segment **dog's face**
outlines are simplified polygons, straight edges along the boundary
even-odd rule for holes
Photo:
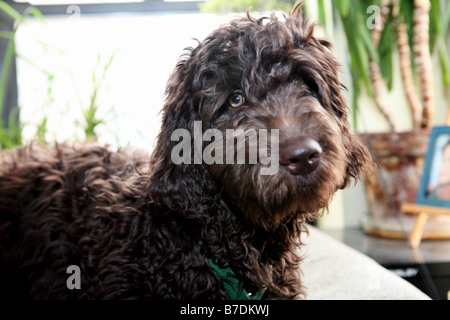
[[[229,25],[216,30],[184,59],[180,62],[167,87],[168,97],[164,112],[163,126],[170,126],[173,130],[183,128],[191,134],[190,149],[200,157],[210,156],[212,160],[202,162],[219,185],[229,205],[240,210],[255,223],[268,229],[278,226],[284,220],[295,215],[314,213],[327,206],[335,191],[346,186],[351,178],[357,178],[365,168],[370,158],[366,150],[350,135],[346,104],[341,94],[341,86],[338,79],[337,64],[331,52],[329,43],[313,37],[313,28],[304,27],[300,9],[281,21],[274,17],[256,20],[250,17],[232,21]],[[201,124],[201,133],[210,133],[202,137],[201,148],[195,138]]]

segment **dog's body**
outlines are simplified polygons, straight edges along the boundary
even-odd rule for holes
[[[357,178],[368,168],[370,158],[366,150],[350,135],[346,104],[340,91],[336,62],[329,49],[329,42],[313,38],[313,28],[304,26],[300,9],[297,5],[284,22],[274,18],[254,19],[249,16],[216,30],[180,61],[167,86],[167,98],[163,111],[162,129],[151,157],[126,151],[113,153],[104,148],[91,146],[73,147],[62,145],[51,147],[33,145],[2,154],[0,162],[0,297],[124,299],[128,298],[167,299],[225,299],[234,298],[218,269],[231,271],[238,284],[231,290],[255,294],[262,293],[265,299],[289,299],[303,296],[298,267],[301,260],[297,252],[301,232],[305,231],[304,219],[327,206],[336,189],[347,187],[351,178]],[[173,163],[173,151],[178,141],[173,141],[172,133],[179,128],[194,134],[194,122],[202,123],[202,130],[215,129],[224,134],[229,129],[279,130],[280,168],[275,174],[261,175],[262,164],[211,163]],[[69,289],[67,268],[72,265],[80,267],[81,289]]]

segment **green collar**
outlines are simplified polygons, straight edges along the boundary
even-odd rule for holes
[[[224,288],[229,296],[230,300],[261,300],[265,293],[265,289],[260,289],[256,295],[252,296],[248,294],[245,290],[239,287],[239,281],[236,277],[234,273],[227,263],[224,266],[224,268],[220,268],[212,259],[209,259],[209,263],[214,270],[223,280],[222,280]]]

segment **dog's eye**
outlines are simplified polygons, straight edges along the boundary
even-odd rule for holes
[[[245,104],[245,97],[240,93],[236,92],[231,95],[229,99],[229,103],[230,107],[234,108],[238,108]]]

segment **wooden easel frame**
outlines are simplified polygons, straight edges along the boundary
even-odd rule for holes
[[[401,209],[403,212],[407,213],[418,214],[414,227],[410,235],[409,239],[410,243],[413,248],[417,248],[420,244],[422,239],[425,226],[429,215],[446,215],[450,216],[450,208],[438,207],[406,203],[403,203]]]
[[[450,208],[423,205],[407,203],[403,203],[401,209],[401,211],[405,213],[418,214],[414,227],[410,234],[409,240],[412,247],[417,248],[420,244],[422,239],[425,226],[429,215],[446,215],[450,216]],[[450,127],[450,106],[446,118],[445,125]]]

